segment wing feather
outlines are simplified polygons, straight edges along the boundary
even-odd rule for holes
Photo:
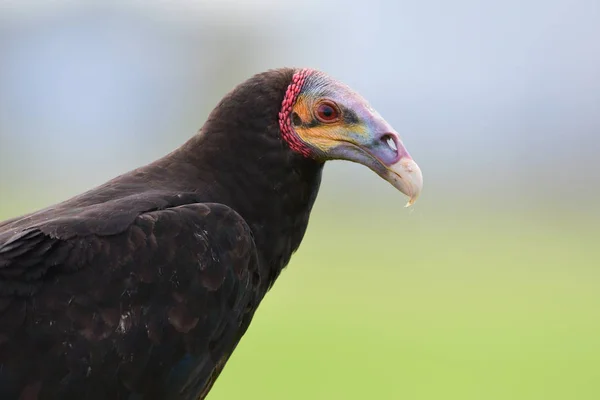
[[[130,213],[123,214],[124,221],[98,221],[103,212],[96,212],[92,226],[80,215],[59,218],[21,230],[0,232],[0,399],[14,399],[34,393],[38,399],[123,399],[133,397],[143,399],[197,399],[212,383],[247,327],[259,300],[256,277],[258,273],[256,249],[250,228],[237,213],[224,205],[196,203],[151,210],[132,217]]]

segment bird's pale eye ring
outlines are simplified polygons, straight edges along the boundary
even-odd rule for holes
[[[318,120],[325,123],[330,123],[338,121],[340,117],[339,109],[335,103],[328,100],[324,100],[316,104],[315,110],[315,114]]]

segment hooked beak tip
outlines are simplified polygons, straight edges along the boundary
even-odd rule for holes
[[[418,198],[423,188],[423,178],[422,173],[417,163],[411,157],[403,157],[392,165],[388,166],[388,181],[396,188],[409,197],[409,200],[405,206],[406,207],[412,206]]]

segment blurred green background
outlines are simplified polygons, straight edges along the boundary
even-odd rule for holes
[[[600,125],[600,7],[595,0],[506,1],[501,3],[467,1],[307,1],[300,4],[271,1],[66,1],[0,1],[0,220],[47,206],[168,153],[194,133],[223,94],[254,73],[273,67],[294,65],[320,68],[360,91],[401,134],[408,149],[424,171],[425,191],[416,206],[405,210],[403,196],[362,166],[339,162],[329,164],[304,242],[261,306],[249,330],[211,392],[209,400],[239,399],[600,399]]]

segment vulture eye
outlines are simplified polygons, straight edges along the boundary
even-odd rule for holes
[[[339,111],[337,107],[333,102],[327,101],[323,101],[318,104],[316,110],[316,115],[318,119],[322,122],[329,123],[337,121],[339,118]]]

